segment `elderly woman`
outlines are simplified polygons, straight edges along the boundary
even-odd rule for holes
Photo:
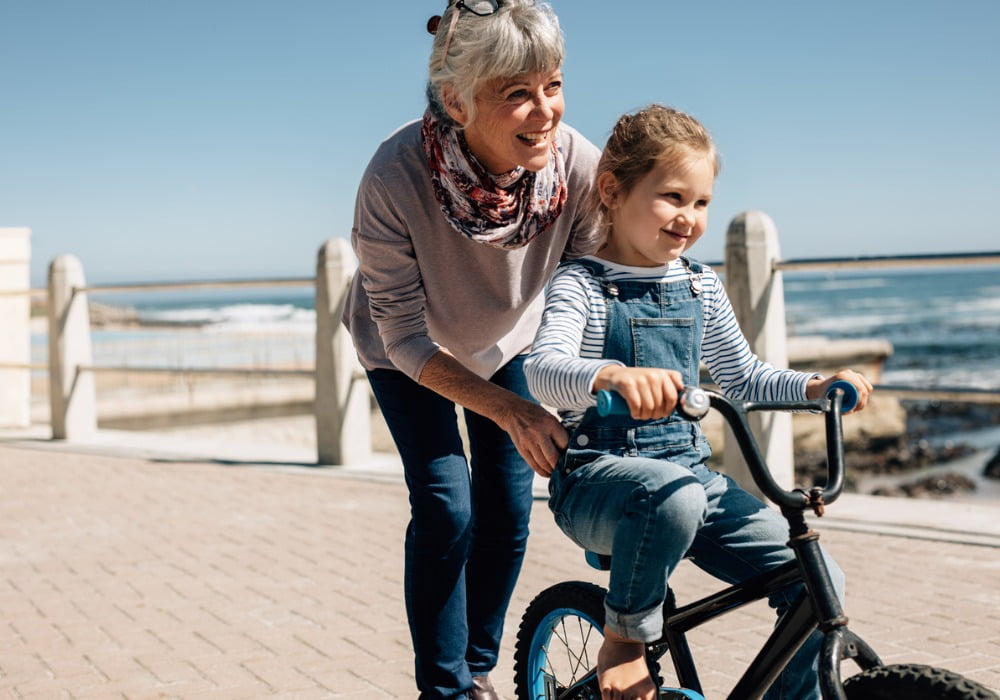
[[[537,404],[527,390],[522,365],[540,319],[544,287],[560,259],[591,252],[596,239],[586,203],[600,152],[561,119],[564,109],[561,68],[565,46],[557,19],[549,6],[529,0],[458,0],[427,24],[435,36],[429,67],[428,108],[422,119],[403,126],[379,146],[360,183],[351,238],[360,263],[343,316],[402,460],[412,514],[405,536],[405,599],[415,656],[415,675],[421,698],[497,698],[487,675],[496,664],[505,613],[526,551],[533,471],[547,477],[568,439],[558,420]],[[467,463],[456,417],[456,404],[463,407],[469,442]]]

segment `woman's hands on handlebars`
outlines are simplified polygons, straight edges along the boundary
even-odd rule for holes
[[[824,378],[813,378],[807,385],[807,399],[815,399],[825,397],[830,389],[831,385],[838,381],[845,381],[853,385],[857,393],[857,401],[854,407],[845,413],[853,413],[863,410],[866,406],[873,388],[872,384],[861,374],[849,369],[844,369],[830,377]]]

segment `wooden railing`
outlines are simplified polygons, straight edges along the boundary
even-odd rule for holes
[[[90,436],[98,429],[94,376],[103,372],[206,374],[233,376],[314,377],[314,405],[318,464],[361,463],[371,456],[370,396],[349,337],[340,322],[346,291],[355,270],[355,258],[346,239],[329,239],[318,251],[315,277],[271,280],[218,280],[139,284],[87,285],[80,261],[68,254],[51,261],[46,290],[27,289],[27,255],[20,249],[14,251],[15,263],[25,269],[14,274],[14,284],[0,279],[0,313],[9,323],[23,313],[27,329],[27,297],[40,294],[47,297],[49,355],[48,359],[50,419],[53,439],[72,440]],[[316,314],[315,369],[95,365],[92,358],[88,294],[244,287],[303,286],[314,285]],[[902,266],[986,264],[1000,263],[1000,253],[783,260],[780,255],[777,230],[770,218],[759,212],[747,212],[733,219],[726,234],[725,260],[712,265],[722,269],[737,318],[753,349],[764,360],[780,367],[789,365],[782,273],[791,270],[898,267]],[[780,483],[787,485],[792,481],[792,417],[782,414],[752,414],[753,428]],[[1000,402],[1000,392],[954,388],[930,389],[881,385],[879,390],[907,398],[928,398],[964,402]],[[28,385],[30,370],[40,367],[30,363],[15,337],[16,353],[0,344],[0,372],[5,380],[15,378],[17,387]],[[23,390],[0,396],[0,423],[24,423],[29,396]],[[727,455],[725,469],[743,484],[750,482],[737,458]],[[2,304],[16,299],[16,307],[6,308]]]
[[[59,256],[49,267],[47,292],[49,360],[50,419],[53,439],[71,440],[91,437],[97,430],[97,405],[94,375],[106,372],[124,373],[292,377],[313,377],[315,386],[314,410],[316,423],[317,461],[322,464],[340,464],[362,462],[371,455],[369,397],[367,389],[355,387],[356,380],[362,376],[350,339],[339,321],[345,292],[354,272],[354,256],[344,239],[330,239],[319,251],[315,277],[272,280],[217,280],[128,284],[87,285],[81,262],[72,255]],[[315,369],[295,369],[271,367],[229,367],[98,365],[93,364],[88,294],[292,286],[315,287],[316,330]]]

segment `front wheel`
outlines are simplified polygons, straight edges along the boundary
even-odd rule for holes
[[[844,689],[848,700],[1000,700],[996,693],[977,683],[952,672],[923,665],[909,664],[898,664],[871,668],[844,681]]]

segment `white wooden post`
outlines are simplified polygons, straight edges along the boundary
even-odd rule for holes
[[[31,379],[29,368],[4,367],[3,365],[27,365],[30,361],[30,228],[0,228],[0,330],[0,427],[23,427],[30,424]]]
[[[318,254],[316,278],[316,364],[315,407],[318,460],[319,464],[347,464],[367,461],[372,455],[372,445],[370,393],[366,381],[354,379],[361,369],[350,337],[340,322],[346,291],[356,268],[353,252],[345,238],[331,238],[321,247]]]
[[[753,351],[763,360],[778,368],[788,368],[787,336],[782,275],[775,268],[775,263],[781,259],[777,231],[774,222],[763,212],[750,211],[742,213],[733,219],[727,231],[724,266],[725,283],[737,320]],[[787,489],[794,485],[794,460],[792,415],[780,412],[754,412],[749,415],[750,426],[777,483]],[[753,482],[739,452],[734,438],[726,428],[725,472],[751,492],[760,495],[760,491]]]
[[[48,273],[49,365],[50,405],[53,439],[75,440],[92,436],[97,430],[96,396],[93,373],[80,371],[79,367],[92,365],[92,355],[88,303],[86,293],[80,290],[86,287],[82,265],[74,255],[62,255],[51,262]]]

